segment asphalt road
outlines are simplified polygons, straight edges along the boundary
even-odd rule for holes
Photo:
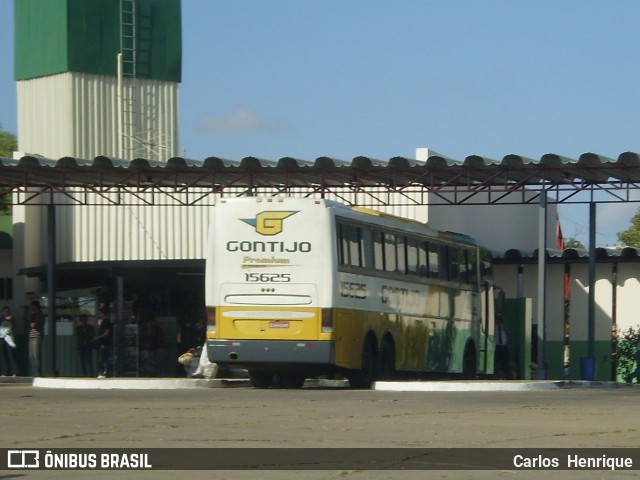
[[[640,387],[590,389],[584,388],[513,392],[388,392],[339,389],[259,390],[246,387],[180,390],[76,390],[36,388],[25,385],[0,385],[0,432],[3,448],[134,448],[177,447],[185,449],[200,447],[320,447],[433,448],[437,447],[580,448],[640,447]],[[10,471],[0,472],[0,479],[37,478],[136,478],[323,479],[346,478],[357,480],[368,478],[539,478],[543,475],[555,478],[638,478],[640,470],[615,472],[599,471],[359,471],[190,471],[119,472],[115,471]]]

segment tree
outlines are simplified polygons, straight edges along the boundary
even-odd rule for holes
[[[2,129],[2,125],[0,123],[0,156],[5,157],[12,158],[13,152],[17,150],[17,139],[15,135]],[[0,215],[6,215],[11,213],[11,194],[0,194]]]
[[[12,158],[13,152],[17,150],[17,139],[15,135],[9,132],[2,129],[2,125],[0,123],[0,156],[5,157]]]
[[[638,337],[640,334],[640,327],[634,328],[630,327],[625,331],[621,335],[617,337],[615,357],[617,376],[621,379],[626,379],[629,374],[636,368],[636,348]]]
[[[565,248],[577,249],[586,250],[585,246],[580,241],[573,237],[570,237],[565,239]]]
[[[631,218],[631,225],[628,229],[621,232],[617,233],[618,240],[624,244],[630,247],[640,248],[640,210]]]

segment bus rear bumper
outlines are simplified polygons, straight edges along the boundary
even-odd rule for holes
[[[275,364],[332,364],[334,360],[335,345],[333,341],[294,341],[272,340],[221,340],[207,340],[207,354],[211,362],[225,364],[258,364],[262,363]]]

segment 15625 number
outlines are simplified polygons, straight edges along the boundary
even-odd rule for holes
[[[245,273],[245,281],[248,282],[273,283],[286,283],[291,281],[290,274],[284,273]]]

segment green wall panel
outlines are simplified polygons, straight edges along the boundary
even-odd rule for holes
[[[546,378],[552,380],[565,380],[564,365],[564,345],[562,341],[547,341],[545,344]]]
[[[117,72],[117,55],[120,50],[120,2],[115,0],[15,0],[15,80],[26,80],[70,71],[83,73],[115,76]],[[180,82],[182,49],[181,32],[181,0],[136,0],[136,76],[140,78]]]
[[[594,341],[595,361],[595,380],[600,381],[611,381],[614,379],[612,375],[612,345],[610,341]],[[573,380],[581,380],[581,366],[580,359],[587,356],[588,352],[588,341],[572,341],[570,344],[570,378]]]
[[[68,67],[69,71],[115,76],[117,72],[117,55],[120,48],[119,17],[119,1],[107,0],[67,0],[69,5],[68,14],[68,48],[70,53]]]
[[[530,311],[528,315],[527,301],[530,299],[518,298],[516,299],[505,299],[504,308],[504,319],[508,334],[508,341],[509,355],[516,374],[516,378],[521,379],[532,379],[531,362],[531,324]]]
[[[15,0],[15,80],[22,80],[60,73],[67,71],[68,67],[67,30],[67,0],[50,0],[46,1],[22,0]]]

